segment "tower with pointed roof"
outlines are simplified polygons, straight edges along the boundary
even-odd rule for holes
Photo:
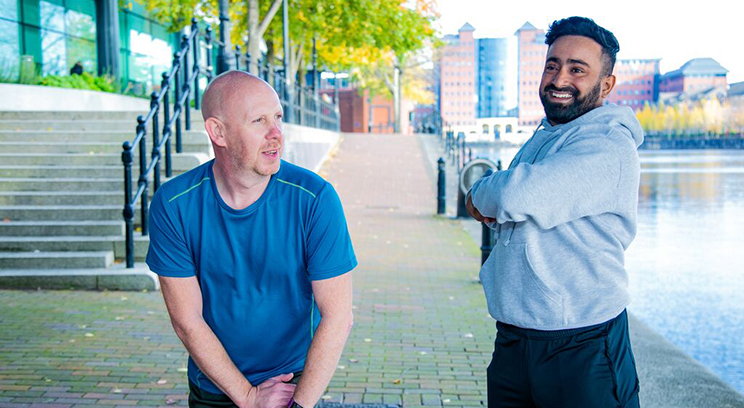
[[[537,126],[544,115],[544,111],[539,96],[539,87],[548,46],[545,43],[545,31],[537,28],[528,22],[516,31],[515,35],[518,39],[518,122],[520,126]]]
[[[447,35],[443,38],[445,45],[441,51],[440,68],[440,110],[443,122],[450,126],[474,126],[476,117],[476,100],[474,91],[476,78],[476,41],[473,34],[476,28],[466,22],[458,31],[458,35]]]

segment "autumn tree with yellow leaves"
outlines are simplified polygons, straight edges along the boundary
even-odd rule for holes
[[[686,135],[715,134],[741,134],[744,130],[744,101],[732,101],[726,100],[722,102],[716,96],[692,102],[683,102],[672,105],[668,105],[663,102],[653,105],[647,103],[635,113],[644,131],[650,134],[663,134],[679,136]]]

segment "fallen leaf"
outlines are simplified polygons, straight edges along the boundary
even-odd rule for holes
[[[174,399],[168,399],[164,402],[166,402],[166,405],[172,405],[176,403],[177,401]]]
[[[366,338],[362,341],[366,342],[370,342],[373,340],[369,338]]]
[[[111,391],[114,393],[122,393],[122,389],[115,388]]]
[[[157,381],[157,384],[160,385],[167,384],[167,380],[163,379],[161,379]]]
[[[84,336],[87,337],[94,337],[94,334],[92,333],[85,333]]]
[[[392,382],[395,384],[400,384],[401,382],[401,380],[400,379],[396,379]]]
[[[182,373],[188,372],[188,369],[185,367],[181,367],[176,370],[179,372],[184,372]]]
[[[347,360],[351,363],[356,363],[360,360],[354,358],[350,358]]]

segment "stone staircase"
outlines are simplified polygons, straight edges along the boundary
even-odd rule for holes
[[[134,139],[138,112],[7,112],[0,112],[0,287],[86,287],[95,281],[95,288],[103,288],[101,276],[108,276],[109,282],[122,282],[121,275],[126,274],[122,262],[125,256],[123,211],[123,167],[121,161],[122,142]],[[173,155],[174,176],[209,160],[210,145],[198,112],[192,111],[192,131],[183,132],[183,153]],[[136,232],[135,261],[142,262],[147,251],[148,239]],[[133,171],[134,189],[140,169],[135,165]],[[140,215],[138,210],[135,219],[135,228],[139,229]],[[152,150],[148,145],[148,161]]]

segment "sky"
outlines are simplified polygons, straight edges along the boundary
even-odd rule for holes
[[[741,0],[707,0],[694,2],[662,0],[626,0],[612,3],[600,0],[572,0],[568,1],[546,0],[438,0],[438,9],[441,16],[437,24],[441,34],[456,34],[458,29],[468,21],[476,30],[474,34],[476,38],[495,37],[510,37],[528,20],[537,28],[546,29],[553,20],[576,15],[588,17],[615,34],[620,44],[619,58],[661,58],[660,69],[662,74],[680,67],[691,58],[711,57],[729,71],[727,78],[729,83],[744,81],[744,44],[742,44],[741,15],[736,5]]]

